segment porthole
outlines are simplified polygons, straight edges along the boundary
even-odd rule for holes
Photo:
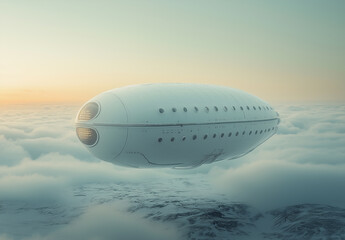
[[[253,106],[253,109],[256,110],[256,108],[257,107]]]
[[[182,138],[182,141],[185,141],[186,139],[186,137],[184,135]]]
[[[260,133],[261,135],[263,131],[261,129]]]
[[[195,106],[194,108],[195,112],[198,112],[198,108]]]
[[[208,136],[206,135],[208,134],[204,135],[203,139],[207,139]]]
[[[205,112],[209,112],[209,108],[207,107],[205,107]]]
[[[255,133],[255,135],[259,132],[256,130]]]
[[[216,138],[216,134],[213,134],[213,138]]]
[[[216,106],[214,106],[214,110],[217,112],[218,111],[218,107]]]
[[[221,136],[222,139],[224,137],[224,133],[222,133]]]
[[[239,132],[236,132],[236,136],[240,135],[239,134]]]
[[[264,132],[266,133],[267,130],[265,128]]]
[[[89,102],[81,109],[78,116],[78,120],[82,120],[87,121],[92,119],[96,117],[99,113],[100,109],[99,105],[95,102]]]
[[[228,137],[231,137],[232,133],[230,132],[229,131]]]
[[[249,134],[250,136],[252,133],[252,131],[250,131]]]
[[[260,111],[261,109],[260,105],[259,107],[258,107]]]
[[[243,107],[241,106],[240,107],[240,108],[243,112]]]
[[[176,107],[172,108],[172,112],[176,112],[178,110],[175,108]]]
[[[175,138],[173,136],[171,139],[171,142],[174,142]]]
[[[242,135],[245,135],[245,131],[244,132],[243,130]]]
[[[193,140],[196,140],[197,136],[195,135],[193,135]]]
[[[187,108],[185,106],[183,109],[184,112],[187,112]]]
[[[233,110],[235,111],[236,110],[235,106],[232,106]]]
[[[160,108],[159,111],[160,113],[164,113],[164,109],[162,108]]]
[[[228,110],[229,109],[225,106],[224,105],[223,109],[226,113]]]
[[[97,144],[99,138],[98,133],[96,130],[89,128],[77,127],[76,129],[77,135],[79,139],[82,143],[91,147]]]
[[[272,130],[269,128],[268,131],[269,132]]]
[[[270,110],[268,109],[270,108],[266,107],[267,110]]]
[[[162,138],[158,138],[158,142],[162,142],[164,140]]]
[[[246,106],[247,110],[250,110],[249,106]]]

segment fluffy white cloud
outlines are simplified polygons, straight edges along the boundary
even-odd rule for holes
[[[37,201],[41,201],[46,199],[55,200],[66,198],[71,196],[71,192],[73,187],[80,185],[92,183],[138,183],[146,181],[152,181],[155,179],[167,179],[173,177],[166,173],[153,170],[138,169],[134,169],[119,167],[109,163],[101,161],[89,162],[83,162],[70,155],[62,155],[58,153],[50,153],[33,160],[29,158],[24,158],[19,164],[12,166],[0,166],[0,200]]]
[[[29,175],[12,175],[4,176],[0,177],[0,201],[18,201],[33,202],[38,203],[54,201],[59,200],[63,197],[65,197],[68,192],[69,194],[69,189],[64,187],[64,179],[60,178],[39,175],[34,173]],[[71,196],[70,194],[67,195]]]
[[[209,195],[225,194],[229,202],[237,201],[246,202],[265,209],[300,203],[320,203],[345,207],[345,167],[345,107],[341,105],[279,105],[276,109],[281,115],[281,123],[277,134],[251,153],[237,160],[220,162],[185,171],[180,171],[165,169],[148,169],[142,170],[119,167],[93,158],[79,142],[74,131],[73,120],[78,108],[74,106],[48,106],[23,107],[16,109],[0,109],[1,118],[0,135],[0,210],[6,208],[6,203],[20,202],[31,205],[49,205],[57,202],[63,209],[74,197],[73,192],[76,187],[92,183],[105,184],[137,184],[159,194],[162,189],[155,187],[154,183],[174,181],[176,191],[189,191],[188,198],[198,197],[198,188],[209,188]],[[166,226],[154,228],[152,223],[142,220],[140,216],[124,216],[124,211],[116,208],[116,204],[89,208],[84,214],[59,230],[54,229],[48,234],[37,233],[36,237],[52,239],[66,238],[75,239],[91,239],[102,232],[98,239],[104,239],[108,236],[138,236],[131,232],[132,222],[138,226],[138,233],[148,239],[158,239]],[[18,239],[4,230],[0,227],[0,239]],[[204,185],[203,186],[183,184],[189,182],[209,182],[212,186]],[[86,231],[84,235],[75,235],[82,229]],[[175,237],[173,230],[169,236]],[[173,191],[169,196],[175,196]],[[107,206],[112,211],[107,211]]]
[[[328,165],[320,165],[302,164],[274,161],[258,161],[232,169],[213,169],[210,174],[211,179],[213,179],[215,185],[222,193],[227,193],[232,200],[249,203],[250,204],[266,210],[295,204],[312,203],[326,204],[345,207],[345,192],[342,190],[345,189],[345,165],[336,166]]]
[[[10,166],[18,164],[22,159],[29,156],[29,154],[24,150],[22,146],[19,145],[15,143],[17,142],[7,140],[3,135],[0,135],[0,147],[1,151],[0,160],[0,166],[2,165],[6,165]]]

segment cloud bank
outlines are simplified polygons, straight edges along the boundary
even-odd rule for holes
[[[258,208],[268,209],[300,203],[317,203],[345,207],[345,124],[345,107],[341,105],[286,105],[276,105],[276,110],[280,113],[282,121],[277,134],[248,155],[233,161],[224,161],[191,170],[181,171],[165,169],[150,169],[140,170],[120,167],[94,159],[78,141],[74,131],[73,120],[79,106],[46,105],[42,106],[4,107],[0,109],[0,209],[4,214],[0,221],[0,239],[20,239],[30,231],[32,238],[51,239],[94,239],[108,239],[112,236],[131,236],[134,240],[138,235],[145,239],[159,239],[166,235],[173,239],[177,236],[173,226],[153,224],[141,216],[126,212],[127,205],[131,204],[131,198],[123,199],[126,204],[111,201],[104,205],[94,204],[92,200],[81,209],[79,214],[60,228],[53,228],[40,231],[28,230],[17,237],[12,231],[20,221],[9,209],[14,204],[34,206],[51,206],[56,204],[63,208],[71,205],[76,197],[75,189],[90,184],[116,184],[124,187],[128,184],[162,194],[162,189],[156,187],[157,182],[168,185],[173,180],[175,185],[169,188],[171,199],[179,191],[190,191],[188,198],[199,197],[201,189],[206,190],[210,197],[225,196],[225,201],[248,203]],[[13,221],[1,227],[9,215],[13,216]],[[138,227],[136,232],[130,231],[132,223]]]

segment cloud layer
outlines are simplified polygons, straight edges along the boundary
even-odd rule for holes
[[[127,208],[132,204],[130,194],[122,198],[125,203],[115,201],[115,196],[110,196],[106,205],[95,204],[91,197],[87,203],[83,203],[78,215],[70,218],[62,227],[23,230],[22,235],[13,234],[14,229],[20,227],[20,216],[16,217],[10,206],[31,206],[58,206],[63,209],[75,204],[76,194],[76,189],[91,184],[116,184],[124,189],[128,186],[135,186],[155,193],[159,197],[172,198],[182,191],[188,192],[188,195],[181,195],[182,201],[200,196],[221,199],[228,202],[246,202],[258,208],[268,209],[300,203],[318,203],[345,207],[345,164],[345,107],[341,105],[286,105],[277,105],[276,110],[280,113],[282,121],[277,134],[248,155],[233,161],[223,161],[191,170],[181,171],[165,169],[151,169],[141,170],[119,167],[93,158],[83,147],[76,138],[73,125],[73,120],[78,108],[77,106],[63,106],[57,105],[4,107],[0,108],[0,212],[4,212],[0,220],[0,239],[15,239],[30,236],[43,239],[91,239],[96,236],[100,239],[109,239],[109,236],[130,236],[134,239],[140,235],[144,239],[166,239],[166,235],[173,239],[177,237],[175,225],[156,225],[139,215],[128,213]],[[157,183],[167,187],[169,194],[164,193],[164,188]],[[136,232],[131,231],[131,225],[136,225]],[[13,221],[5,220],[6,216],[11,216]],[[142,198],[145,199],[145,191],[142,191]],[[28,218],[34,216],[28,213]]]

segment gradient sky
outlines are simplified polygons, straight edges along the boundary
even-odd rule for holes
[[[42,102],[82,102],[105,90],[126,85],[153,82],[191,82],[217,84],[238,88],[270,101],[345,101],[345,1],[299,1],[295,0],[291,1],[161,1],[40,1],[0,0],[0,104]]]

